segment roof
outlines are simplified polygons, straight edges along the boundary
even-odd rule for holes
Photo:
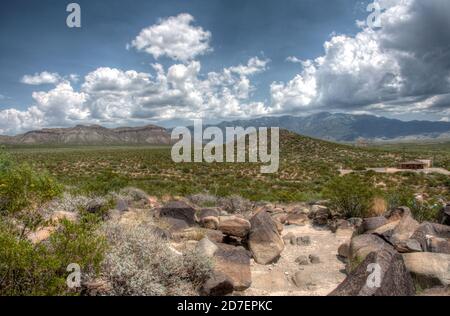
[[[402,162],[399,164],[413,164],[422,165],[426,165],[426,162],[420,161],[405,161],[407,162]]]

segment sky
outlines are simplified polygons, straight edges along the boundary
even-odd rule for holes
[[[45,127],[65,127],[80,124],[100,124],[106,126],[157,124],[168,127],[190,123],[192,119],[201,118],[209,122],[280,115],[305,115],[321,111],[378,115],[406,120],[418,119],[450,121],[450,0],[378,0],[377,5],[367,6],[373,1],[335,0],[122,0],[77,0],[81,10],[81,28],[69,28],[66,22],[68,1],[59,0],[35,1],[3,1],[0,16],[0,134],[14,134]]]

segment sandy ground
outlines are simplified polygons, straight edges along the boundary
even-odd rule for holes
[[[309,224],[305,226],[286,226],[282,234],[284,236],[290,232],[294,233],[296,237],[309,236],[311,240],[311,245],[307,246],[292,245],[287,243],[284,251],[282,252],[281,257],[277,263],[265,266],[256,263],[252,260],[251,266],[252,278],[252,286],[240,295],[275,296],[323,296],[328,294],[338,286],[345,278],[345,264],[338,259],[337,254],[337,249],[342,243],[350,241],[352,230],[340,230],[335,234],[328,230],[316,228]],[[317,264],[300,265],[294,261],[301,255],[309,256],[311,254],[319,257],[321,262]],[[298,287],[293,281],[293,278],[298,272],[300,283]]]

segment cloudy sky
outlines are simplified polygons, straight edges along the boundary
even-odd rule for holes
[[[160,1],[77,0],[81,7],[81,28],[68,28],[66,24],[68,0],[36,1],[15,0],[2,3],[0,17],[0,134],[14,134],[36,128],[70,126],[78,124],[99,124],[110,126],[157,123],[166,126],[188,123],[189,119],[202,118],[210,122],[231,119],[285,114],[302,115],[322,111],[354,113],[368,113],[404,119],[450,120],[450,0],[378,0],[381,10],[378,19],[369,18],[368,4],[373,1],[333,0],[169,0]]]

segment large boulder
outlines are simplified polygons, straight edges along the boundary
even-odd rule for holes
[[[233,284],[230,278],[224,274],[220,272],[213,272],[212,276],[202,285],[199,291],[201,295],[206,296],[222,296],[233,293]]]
[[[364,232],[369,232],[374,230],[387,224],[388,223],[388,219],[386,217],[382,216],[377,216],[379,217],[372,217],[363,219],[362,228]]]
[[[304,214],[289,214],[287,217],[286,221],[288,225],[291,225],[304,226],[308,221],[309,220],[308,215]]]
[[[349,266],[348,264],[347,270],[350,271],[354,270],[361,262],[363,262],[368,255],[373,252],[379,252],[386,249],[390,251],[394,250],[392,246],[387,243],[381,238],[375,235],[369,234],[365,234],[363,235],[359,235],[352,238],[348,252]]]
[[[235,291],[242,291],[250,287],[252,283],[250,265],[250,255],[248,251],[241,247],[235,247],[227,245],[220,245],[214,254],[214,271],[222,273],[230,280]]]
[[[195,248],[198,253],[204,256],[209,258],[213,258],[217,250],[219,249],[217,245],[205,237],[196,244],[196,248]]]
[[[238,237],[243,238],[247,236],[250,230],[250,222],[243,218],[236,216],[219,216],[219,222],[218,229],[226,235]]]
[[[450,226],[437,224],[436,223],[424,222],[419,226],[411,237],[413,239],[417,241],[421,246],[422,250],[426,252],[445,253],[450,253]]]
[[[277,260],[284,248],[284,243],[278,232],[276,224],[268,213],[264,211],[260,211],[253,216],[250,221],[251,227],[248,239],[248,246],[256,262],[262,264],[269,264]]]
[[[390,243],[400,252],[405,252],[418,251],[415,249],[411,249],[410,244],[414,242],[410,240],[413,235],[419,226],[420,224],[409,214],[405,213],[401,219],[399,223],[395,228],[392,233],[392,235],[389,239]]]
[[[411,274],[418,285],[422,288],[430,288],[436,286],[450,286],[450,254],[444,254],[424,252],[422,253],[413,253],[403,254],[403,258],[407,269]]]
[[[159,216],[162,218],[167,219],[167,218],[180,220],[185,222],[189,226],[194,226],[196,222],[196,218],[195,211],[191,206],[186,203],[182,201],[171,201],[162,207],[159,211]]]
[[[393,249],[386,248],[377,252],[371,252],[359,266],[352,272],[348,276],[329,296],[411,296],[415,294],[415,290],[413,281],[405,266],[401,255]]]

